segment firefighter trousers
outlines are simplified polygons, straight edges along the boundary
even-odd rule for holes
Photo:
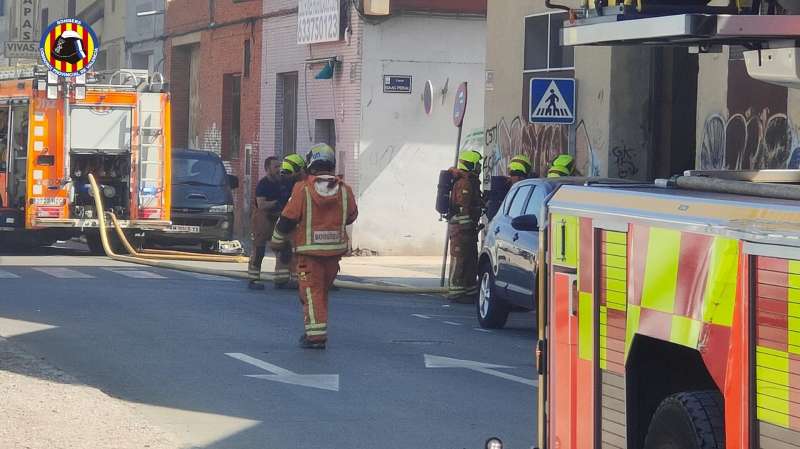
[[[249,274],[256,276],[260,276],[261,269],[266,250],[266,246],[272,236],[274,229],[279,218],[279,215],[270,215],[265,209],[254,209],[252,214],[251,221],[253,248],[249,265]],[[296,272],[295,265],[294,256],[290,257],[288,263],[282,255],[276,254],[275,277],[274,279],[276,284],[287,284]]]
[[[327,340],[328,305],[328,295],[339,270],[340,256],[314,256],[297,254],[298,287],[300,301],[303,307],[305,336],[309,341],[323,342]]]
[[[477,231],[470,229],[465,230],[459,225],[450,225],[450,254],[451,258],[450,271],[449,299],[454,300],[473,297],[478,293],[477,278],[478,251],[477,246],[478,236]]]

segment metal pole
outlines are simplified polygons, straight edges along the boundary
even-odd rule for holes
[[[441,273],[440,286],[443,287],[445,286],[445,282],[446,268],[448,256],[449,242],[449,222],[446,228],[445,238],[443,259]],[[462,135],[462,130],[463,126],[458,126],[458,137],[455,154],[454,162],[453,166],[457,168],[458,161],[458,157],[460,150],[460,146]]]

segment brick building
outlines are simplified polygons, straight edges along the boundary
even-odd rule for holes
[[[235,228],[238,239],[246,236],[250,204],[257,179],[259,161],[260,83],[261,78],[262,2],[255,0],[218,0],[203,2],[192,0],[172,0],[167,3],[165,22],[165,74],[169,81],[172,99],[173,146],[209,150],[220,153],[231,173],[239,177],[241,186],[235,193],[237,215]]]
[[[433,208],[438,170],[451,166],[457,133],[451,115],[455,89],[462,80],[471,83],[473,103],[466,116],[465,133],[482,128],[484,76],[486,0],[392,0],[390,16],[370,17],[360,10],[362,2],[327,0],[264,0],[263,42],[265,58],[262,62],[260,156],[305,153],[314,142],[327,142],[337,149],[337,169],[358,194],[360,217],[353,229],[354,248],[386,254],[436,254],[441,248],[445,233]],[[436,86],[434,113],[425,114],[421,95],[427,79]],[[402,85],[385,87],[388,76]]]

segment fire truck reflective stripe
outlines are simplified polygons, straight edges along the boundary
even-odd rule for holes
[[[788,427],[789,423],[789,418],[788,414],[785,414],[760,407],[757,407],[757,418],[762,421],[770,423],[784,427]]]
[[[681,234],[679,231],[659,228],[651,228],[648,246],[648,253],[644,277],[644,282],[641,307],[668,313],[673,313],[676,288]]]
[[[579,328],[579,357],[584,360],[592,361],[594,353],[594,306],[593,295],[590,293],[579,292],[578,320]]]
[[[629,304],[627,310],[627,323],[625,345],[625,351],[626,359],[629,354],[634,335],[638,330],[640,321],[641,307]]]
[[[681,233],[681,240],[675,302],[673,312],[674,314],[690,318],[698,321],[702,319],[702,306],[705,290],[705,281],[707,277],[709,265],[709,256],[713,241],[713,236],[685,232]]]
[[[627,233],[623,232],[603,231],[603,241],[609,243],[624,245],[627,245]]]
[[[709,271],[706,283],[703,317],[704,322],[730,327],[732,323],[738,277],[739,245],[737,240],[725,238],[716,237],[712,248]]]
[[[641,305],[644,276],[648,254],[648,246],[650,227],[643,225],[635,225],[631,227],[630,242],[635,251],[631,251],[629,263],[630,265],[630,286],[629,305]]]
[[[765,347],[757,346],[756,351],[756,362],[757,366],[763,366],[768,368],[786,372],[789,372],[789,360],[788,356],[784,351],[780,351]]]
[[[580,225],[578,275],[579,287],[579,291],[590,293],[594,292],[594,283],[595,271],[594,267],[595,249],[594,243],[595,231],[592,224],[592,220],[588,218],[580,218],[579,227]]]
[[[699,336],[702,329],[703,323],[697,320],[677,315],[672,316],[670,339],[671,342],[685,346],[693,349],[697,347]]]
[[[604,242],[603,247],[603,253],[605,254],[623,257],[627,257],[626,247],[626,243],[616,243]]]

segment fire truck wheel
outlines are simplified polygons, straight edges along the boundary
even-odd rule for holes
[[[480,274],[479,297],[477,303],[477,315],[479,323],[482,328],[493,329],[504,328],[511,308],[507,302],[499,298],[495,292],[495,280],[491,264],[487,263],[482,263],[480,270]]]
[[[91,255],[106,255],[99,233],[87,233],[85,236],[87,244]],[[124,247],[117,236],[109,233],[108,237],[111,248],[115,253],[127,253],[124,249]]]
[[[654,414],[645,440],[644,449],[724,449],[725,445],[724,430],[723,399],[717,391],[708,391],[684,392],[671,395],[662,401]]]

